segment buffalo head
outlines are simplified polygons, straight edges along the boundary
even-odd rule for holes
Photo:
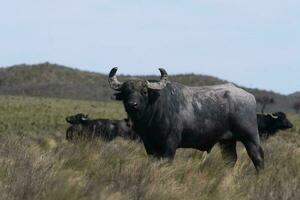
[[[272,117],[272,119],[274,122],[274,126],[278,129],[283,130],[288,129],[293,127],[293,125],[287,118],[285,113],[281,112],[277,112],[275,113],[269,114],[270,117]]]
[[[159,68],[161,75],[160,81],[136,80],[129,80],[123,83],[118,81],[116,76],[117,68],[115,67],[110,71],[108,80],[110,87],[118,92],[114,95],[116,100],[120,100],[123,101],[125,108],[128,113],[137,113],[141,112],[145,109],[147,105],[155,100],[159,94],[158,91],[166,87],[168,77],[167,73],[163,68]]]
[[[86,122],[88,119],[88,115],[85,115],[81,113],[78,113],[78,114],[71,116],[66,117],[66,121],[71,124],[80,124]]]

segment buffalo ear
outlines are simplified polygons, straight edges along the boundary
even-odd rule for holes
[[[66,117],[65,120],[69,123],[71,124],[72,122],[70,119],[70,117]]]
[[[113,100],[119,100],[119,101],[123,100],[123,95],[120,93],[116,93],[112,95],[111,98]]]

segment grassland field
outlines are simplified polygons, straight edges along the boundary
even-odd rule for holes
[[[92,199],[125,200],[129,199],[138,200],[143,199],[152,200],[169,199],[200,200],[217,199],[228,200],[296,200],[300,198],[300,116],[294,113],[289,113],[288,117],[295,126],[290,130],[280,132],[263,143],[266,168],[258,176],[242,144],[238,144],[238,162],[234,168],[225,165],[220,155],[219,146],[215,146],[210,154],[190,149],[179,149],[173,162],[166,160],[157,160],[147,157],[142,144],[120,138],[108,143],[98,139],[91,142],[81,141],[70,143],[65,140],[65,131],[68,126],[65,121],[65,117],[79,112],[87,113],[92,118],[102,118],[123,119],[126,115],[121,104],[114,102],[105,102],[70,100],[48,98],[13,96],[0,96],[0,199],[61,200],[87,200]]]

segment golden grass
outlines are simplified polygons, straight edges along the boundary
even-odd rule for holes
[[[123,200],[130,199],[220,199],[224,200],[245,199],[291,200],[300,198],[300,117],[295,114],[288,114],[296,127],[289,131],[279,133],[263,144],[266,157],[266,169],[257,175],[242,145],[238,145],[239,159],[234,169],[224,165],[217,145],[209,155],[195,150],[179,149],[174,161],[152,159],[147,157],[142,144],[120,138],[108,143],[104,142],[99,139],[91,142],[83,142],[70,143],[65,140],[65,130],[67,126],[64,117],[79,112],[88,113],[92,117],[121,119],[126,116],[121,104],[105,102],[78,101],[44,98],[39,98],[8,96],[0,96],[0,199],[72,199],[76,200],[99,199]]]

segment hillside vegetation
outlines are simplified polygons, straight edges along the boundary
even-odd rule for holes
[[[82,71],[54,64],[46,63],[35,65],[18,65],[6,68],[0,68],[0,94],[7,94],[35,96],[58,97],[63,98],[74,99],[97,100],[109,100],[113,92],[110,88],[107,81],[107,75],[97,73]],[[183,75],[178,75],[176,76],[171,76],[170,80],[192,85],[210,85],[225,82],[215,78],[207,76]],[[120,75],[120,80],[130,78],[129,76]],[[149,76],[146,78],[157,79],[157,76]]]
[[[126,116],[121,104],[113,102],[106,102],[58,99],[53,98],[7,96],[1,95],[0,102],[0,199],[17,200],[21,199],[40,200],[71,200],[105,199],[112,200],[138,200],[143,199],[152,200],[169,199],[192,200],[196,199],[249,200],[293,200],[300,199],[300,117],[295,114],[288,114],[295,127],[289,131],[281,132],[264,143],[266,168],[258,176],[242,145],[238,146],[239,160],[234,168],[225,165],[221,157],[218,146],[215,146],[209,155],[196,150],[186,149],[179,149],[174,161],[158,160],[147,157],[142,144],[120,138],[108,143],[99,139],[92,142],[83,141],[75,143],[70,143],[65,140],[65,130],[67,126],[64,120],[65,116],[80,112],[87,113],[92,117],[120,119]]]
[[[0,94],[19,95],[33,96],[56,97],[70,99],[97,100],[105,101],[109,100],[113,92],[109,87],[107,81],[107,75],[96,73],[82,71],[54,64],[46,63],[34,65],[18,65],[6,68],[0,68]],[[267,111],[275,111],[279,110],[284,111],[291,111],[293,103],[296,101],[300,101],[300,96],[298,95],[285,96],[269,91],[245,88],[247,90],[255,95],[267,95],[275,99],[275,104],[267,107]],[[227,82],[217,78],[203,75],[187,74],[178,75],[170,76],[170,80],[193,86],[213,85]],[[141,77],[138,78],[158,79],[158,76],[153,76]],[[119,75],[120,80],[131,78],[130,76]],[[158,74],[160,73],[156,70],[152,72]]]

